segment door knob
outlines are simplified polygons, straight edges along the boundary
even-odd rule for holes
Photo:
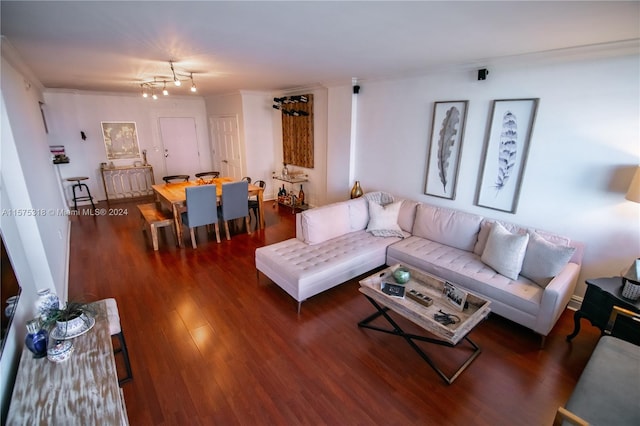
[[[168,149],[165,149],[165,152],[164,155],[166,159],[169,155],[168,150]]]
[[[222,160],[223,163],[228,163],[228,161],[226,160]]]

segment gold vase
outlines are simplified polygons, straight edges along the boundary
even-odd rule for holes
[[[360,185],[360,181],[356,181],[353,187],[352,187],[350,195],[351,199],[357,198],[362,196],[363,195],[363,191]]]

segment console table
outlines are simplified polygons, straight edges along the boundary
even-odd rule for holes
[[[587,289],[580,309],[575,312],[574,317],[574,329],[572,333],[566,337],[567,341],[571,341],[580,331],[580,320],[584,318],[588,319],[592,325],[600,329],[603,336],[614,305],[616,305],[633,312],[640,313],[640,301],[632,301],[621,296],[623,283],[621,277],[609,277],[605,278],[590,279],[586,281]],[[611,331],[612,335],[631,342],[640,345],[640,335],[637,326],[633,327],[633,320],[626,317],[620,317]]]
[[[152,185],[155,184],[154,179],[152,166],[148,165],[144,166],[137,166],[101,167],[101,173],[107,202],[119,199],[129,199],[141,197],[153,196],[153,192]]]
[[[122,391],[119,387],[113,350],[106,311],[106,302],[97,302],[95,327],[73,340],[74,351],[69,359],[60,363],[53,363],[46,358],[34,359],[32,353],[25,348],[22,352],[6,424],[10,426],[17,425],[99,425],[129,425]]]

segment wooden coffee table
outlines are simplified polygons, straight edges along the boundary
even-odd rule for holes
[[[451,384],[469,365],[480,354],[481,350],[468,336],[475,326],[488,316],[490,312],[490,302],[476,295],[469,293],[467,297],[468,307],[461,312],[456,309],[450,302],[443,297],[444,280],[413,268],[404,266],[412,274],[409,282],[405,284],[405,293],[414,290],[431,298],[433,302],[430,306],[425,306],[406,296],[402,298],[387,295],[381,289],[381,283],[385,281],[394,282],[392,272],[401,265],[394,265],[376,273],[360,281],[360,290],[376,309],[376,312],[359,322],[357,326],[403,337],[416,352],[431,366],[446,383]],[[414,341],[420,341],[448,347],[455,347],[464,339],[473,347],[473,352],[451,376],[447,376],[434,362]],[[407,333],[389,316],[389,310],[401,315],[424,329],[434,337],[421,336]],[[433,316],[441,311],[456,316],[461,320],[454,324],[445,325],[435,320]],[[382,315],[393,328],[389,329],[381,328],[370,323]]]

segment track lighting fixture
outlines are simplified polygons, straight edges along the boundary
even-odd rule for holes
[[[191,81],[190,91],[193,93],[197,92],[197,88],[194,81],[193,72],[176,72],[174,61],[170,59],[169,63],[170,67],[170,74],[162,76],[154,76],[152,80],[151,79],[140,84],[141,87],[142,97],[147,98],[151,96],[154,100],[158,98],[155,92],[156,87],[159,92],[161,88],[164,96],[169,96],[169,91],[167,88],[167,83],[173,82],[175,86],[180,87],[183,81]]]

